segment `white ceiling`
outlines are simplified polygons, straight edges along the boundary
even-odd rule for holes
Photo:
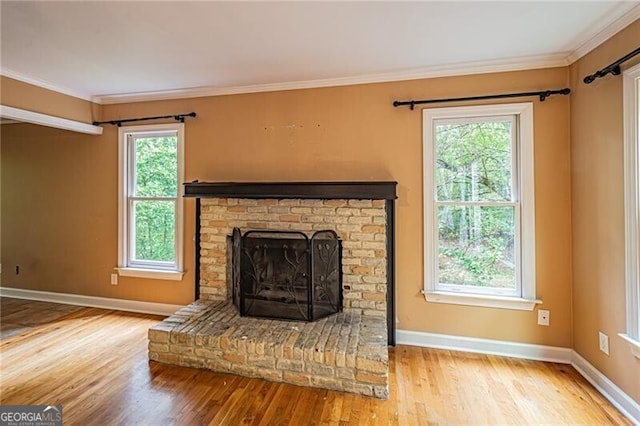
[[[134,94],[149,93],[138,97],[223,93],[334,85],[515,69],[567,65],[640,15],[639,1],[542,1],[354,2],[117,2],[2,1],[0,5],[1,21],[1,71],[4,75],[85,98],[105,102],[136,100]]]

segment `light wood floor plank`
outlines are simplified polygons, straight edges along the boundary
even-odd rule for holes
[[[147,357],[147,329],[162,319],[156,316],[59,305],[1,298],[0,330],[17,325],[21,328],[14,334],[0,334],[0,404],[33,404],[62,405],[65,425],[101,424],[108,425],[239,425],[349,425],[564,424],[626,425],[630,423],[570,366],[493,356],[402,346],[390,349],[390,398],[386,401],[356,395],[270,382],[202,370],[150,363]]]

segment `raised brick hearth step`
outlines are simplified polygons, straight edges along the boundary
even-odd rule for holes
[[[182,309],[149,330],[149,358],[154,361],[176,365],[209,369],[214,371],[262,378],[268,380],[356,393],[386,399],[388,395],[388,355],[385,317],[364,316],[358,311],[347,311],[310,323],[240,317],[230,301],[211,301],[199,300]]]

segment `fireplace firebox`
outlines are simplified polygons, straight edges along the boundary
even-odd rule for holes
[[[232,234],[232,299],[241,316],[248,316],[301,321],[314,321],[342,311],[342,242],[333,230],[316,231],[310,238],[302,232],[253,230],[242,233],[239,228],[234,228]]]

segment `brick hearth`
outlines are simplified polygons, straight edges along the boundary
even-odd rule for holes
[[[273,381],[351,392],[382,398],[388,398],[388,359],[386,325],[384,317],[366,316],[355,310],[344,312],[310,323],[259,319],[239,316],[234,306],[227,301],[201,301],[189,305],[149,330],[149,358],[155,361],[190,367],[205,368],[216,371],[266,379]]]

